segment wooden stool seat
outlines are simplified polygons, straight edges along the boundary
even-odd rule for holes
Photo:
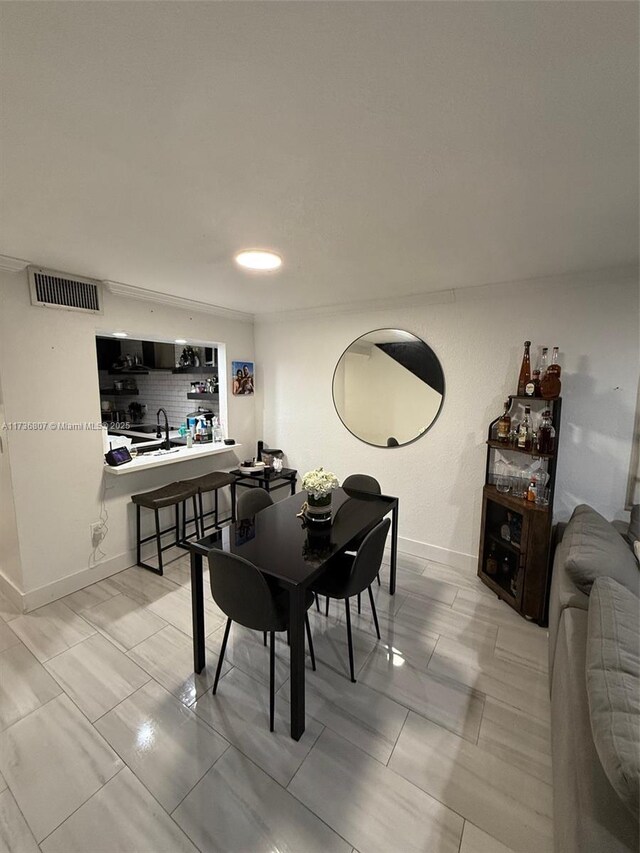
[[[136,546],[137,564],[158,574],[163,575],[163,566],[162,553],[172,547],[186,547],[184,543],[189,538],[186,533],[187,523],[195,523],[195,532],[189,535],[199,538],[200,532],[196,499],[199,493],[197,487],[188,481],[182,482],[178,481],[150,491],[133,495],[131,499],[136,507]],[[155,519],[155,533],[142,539],[141,535],[141,521],[140,514],[141,508],[153,510]],[[142,544],[156,540],[158,563],[158,567],[154,566],[142,560],[141,549]],[[159,510],[173,506],[175,510],[174,524],[164,529],[160,527]],[[194,515],[192,520],[187,521],[186,503],[190,498],[192,502]],[[168,545],[162,546],[162,536],[168,533],[173,533],[175,539]],[[180,536],[180,508],[182,504],[182,536]]]
[[[221,526],[218,514],[218,490],[224,487],[235,483],[236,477],[226,472],[215,471],[190,479],[180,484],[194,488],[198,498],[199,512],[199,523],[201,534],[205,535],[206,530],[213,528],[217,529]],[[210,492],[214,492],[214,508],[208,512],[204,512],[203,495]],[[205,519],[213,515],[214,519],[213,524],[206,525]],[[232,515],[222,521],[235,520],[233,516],[233,500],[232,502]]]

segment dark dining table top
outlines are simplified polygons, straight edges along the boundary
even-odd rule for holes
[[[322,572],[332,556],[346,549],[350,542],[365,530],[382,519],[396,504],[398,498],[381,495],[373,495],[340,488],[332,491],[332,519],[330,524],[319,524],[296,517],[306,499],[306,492],[301,492],[262,510],[251,519],[239,520],[204,538],[188,543],[189,550],[204,555],[216,548],[238,555],[250,561],[264,572],[288,585],[307,584]]]

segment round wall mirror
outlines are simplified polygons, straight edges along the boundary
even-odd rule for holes
[[[337,364],[333,378],[333,397],[336,410],[345,427],[355,436],[366,443],[380,447],[393,447],[408,444],[426,433],[438,416],[444,400],[444,375],[440,362],[431,348],[423,340],[408,332],[395,329],[379,329],[359,337],[345,350]]]

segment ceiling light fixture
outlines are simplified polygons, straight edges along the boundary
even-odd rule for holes
[[[187,340],[185,339],[175,339],[175,344],[182,345],[183,345],[187,344]]]
[[[252,249],[250,250],[244,250],[235,255],[235,260],[237,264],[246,269],[254,271],[265,272],[269,272],[274,271],[280,268],[282,264],[282,259],[277,253],[267,250]]]
[[[114,337],[119,338],[124,338],[128,337],[128,333],[124,332],[114,332],[113,335]]]

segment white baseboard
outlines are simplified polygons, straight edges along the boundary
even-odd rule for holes
[[[0,591],[23,612],[28,612],[79,590],[136,564],[135,551],[131,549],[92,568],[88,568],[25,593],[16,588],[7,578],[0,574]],[[398,551],[402,554],[425,560],[430,560],[447,565],[460,570],[475,572],[477,561],[476,556],[407,538],[398,537]]]
[[[0,573],[0,592],[13,604],[22,611],[23,607],[22,599],[23,595],[21,591],[7,577]]]
[[[77,591],[106,578],[135,564],[135,551],[132,549],[97,565],[65,577],[25,593],[17,591],[20,602],[16,602],[23,612],[28,612]]]
[[[398,552],[423,559],[430,560],[461,570],[475,572],[477,565],[477,556],[460,552],[423,542],[402,537],[398,537]]]

